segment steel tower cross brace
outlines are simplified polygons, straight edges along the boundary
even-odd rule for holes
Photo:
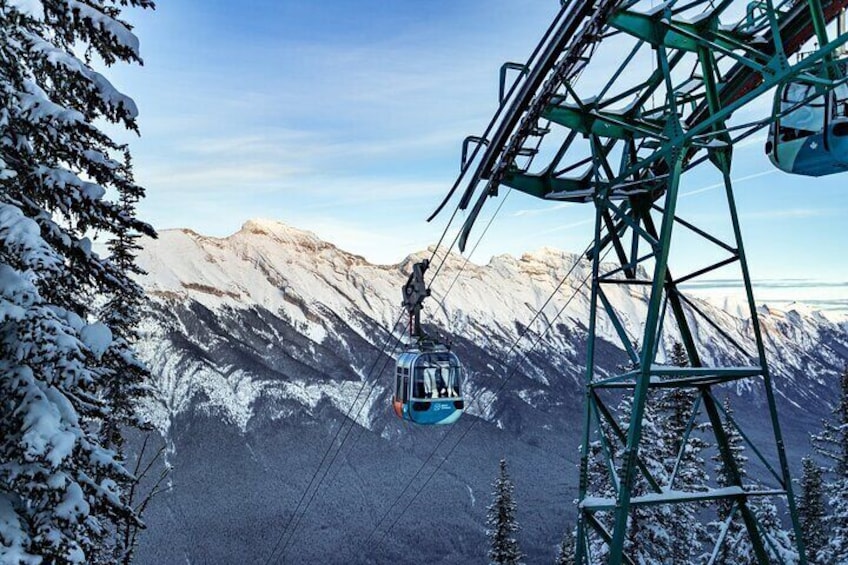
[[[848,38],[844,32],[830,41],[827,28],[848,0],[764,0],[752,2],[725,0],[672,0],[655,7],[651,1],[625,0],[567,1],[509,92],[501,92],[501,105],[473,155],[463,159],[463,171],[451,194],[469,172],[459,208],[472,206],[459,240],[462,248],[485,201],[505,186],[545,200],[593,204],[595,215],[594,244],[589,253],[592,266],[577,534],[577,563],[636,563],[628,545],[633,512],[661,505],[719,509],[719,517],[727,525],[738,517],[759,563],[780,563],[783,558],[763,526],[758,501],[780,498],[788,509],[800,563],[806,563],[772,382],[745,253],[731,175],[734,147],[778,118],[777,112],[746,123],[733,118],[778,86],[801,77],[826,89],[847,81],[830,62]],[[646,412],[662,390],[689,391],[694,399],[670,474],[659,476],[644,455],[642,443]],[[684,293],[682,285],[731,268],[744,289],[749,328],[730,331],[715,319],[716,312]],[[691,170],[707,165],[721,180],[726,227],[721,233],[678,214],[681,184]],[[720,401],[717,387],[744,382],[763,389],[771,429],[768,445],[758,445]],[[724,469],[724,482],[677,488],[687,441],[700,434],[710,438]],[[712,250],[711,258],[681,274],[674,260],[675,242],[685,236]],[[603,370],[597,346],[604,325],[630,360],[620,371]],[[613,293],[643,291],[647,306],[636,323],[614,307]],[[733,454],[730,433],[742,438],[754,462],[767,478],[753,481]],[[693,332],[706,327],[732,351],[729,358],[720,358]],[[686,368],[670,364],[665,351],[672,339],[681,343],[689,359]],[[612,42],[616,64],[612,69],[592,65]],[[726,526],[715,540],[710,562],[718,562],[729,531]],[[582,87],[581,73],[610,76],[601,86]],[[623,397],[629,402],[627,411],[613,407]]]
[[[773,563],[761,535],[757,518],[747,501],[756,496],[786,496],[792,505],[791,484],[782,445],[768,370],[765,361],[759,327],[754,330],[758,353],[748,366],[704,367],[701,359],[700,346],[694,341],[677,280],[672,276],[668,261],[676,220],[675,212],[684,147],[673,155],[663,206],[659,211],[660,227],[658,232],[650,211],[655,205],[645,199],[633,198],[631,207],[623,207],[610,202],[607,193],[596,196],[595,248],[592,252],[593,266],[590,331],[594,330],[597,312],[603,312],[617,329],[623,345],[633,359],[633,367],[619,375],[599,379],[596,371],[594,340],[590,340],[587,367],[587,411],[581,468],[579,538],[582,542],[578,552],[581,562],[590,562],[587,526],[609,544],[609,563],[633,562],[626,554],[624,545],[631,509],[641,505],[687,503],[732,499],[742,517],[756,556],[761,563]],[[716,445],[735,490],[712,493],[706,490],[689,492],[673,491],[673,485],[662,484],[651,476],[646,462],[640,460],[639,449],[641,429],[650,391],[675,387],[696,390],[708,417]],[[728,441],[712,389],[714,385],[752,378],[764,379],[775,438],[780,456],[779,491],[745,489]],[[588,471],[592,432],[601,435],[605,426],[619,426],[613,409],[602,393],[611,389],[632,391],[633,397],[628,429],[619,431],[624,444],[624,456],[616,462],[609,445],[607,467],[619,467],[620,473],[613,500],[589,497]],[[630,284],[651,285],[640,351],[632,347],[619,314],[606,297],[605,286]],[[692,367],[670,367],[657,357],[666,316],[672,316]],[[623,253],[628,235],[631,239],[630,249],[639,249],[638,240],[651,251],[643,256],[625,255],[618,273],[601,274],[601,251],[609,246]],[[709,271],[732,262],[741,263],[746,294],[752,302],[751,283],[744,255],[740,232],[735,229],[733,244],[720,246],[729,251],[729,258],[704,268]],[[641,474],[657,496],[633,497],[636,474]],[[729,213],[736,228],[739,224],[728,169],[725,182]],[[606,531],[594,514],[613,511],[613,531]],[[652,259],[654,264],[651,276],[647,278],[634,267]],[[623,274],[624,278],[615,278],[610,274]],[[613,228],[605,233],[604,226]]]

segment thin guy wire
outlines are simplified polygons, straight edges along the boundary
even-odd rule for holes
[[[409,500],[402,511],[376,542],[376,546],[379,546],[391,530],[404,515],[414,501],[420,494],[462,441],[480,420],[474,420],[464,431],[448,452],[437,465],[414,495]],[[566,302],[559,310],[556,315],[547,325],[547,329],[536,338],[529,351],[524,353],[520,361],[526,359],[527,353],[533,350],[550,330],[553,324],[570,304],[572,300],[576,297],[591,275],[591,271],[578,286]],[[498,395],[505,387],[518,370],[519,363],[515,363],[512,370],[501,384],[485,408],[488,408],[494,402]]]
[[[368,393],[350,423],[346,431],[338,448],[333,455],[322,476],[312,493],[298,520],[295,522],[288,540],[284,545],[281,551],[281,559],[285,557],[286,550],[294,545],[291,545],[295,538],[295,534],[301,522],[320,489],[348,438],[356,423],[356,418],[358,418],[377,384],[377,378],[371,384]],[[388,359],[392,357],[397,346],[400,341],[400,337],[398,337],[392,347],[391,355],[385,358],[382,366],[377,374],[381,375],[388,364]]]
[[[290,517],[273,548],[265,564],[270,563],[278,549],[301,505],[325,461],[345,423],[345,419],[342,422],[324,453],[320,462],[296,506],[294,512]],[[376,357],[372,366],[365,378],[344,419],[349,418],[351,412],[374,369],[385,351],[386,347],[394,334],[394,330],[403,315],[402,310],[390,330],[387,333],[387,337],[380,352]]]
[[[389,510],[382,516],[366,540],[366,543],[371,539],[394,507],[409,489],[412,483],[426,466],[441,446],[446,440],[453,428],[450,428],[437,444],[426,459],[396,498],[393,504],[389,505]],[[517,338],[504,357],[504,363],[508,362],[510,356],[532,326],[545,309],[580,262],[578,258],[545,302],[537,311],[522,333]],[[562,308],[548,325],[548,330],[542,333],[533,346],[537,344],[539,339],[546,334],[549,329],[551,324],[558,318],[562,311]],[[579,290],[585,283],[585,278],[576,292],[571,295],[563,308],[567,307],[576,295]],[[495,394],[495,398],[510,379],[515,370],[507,376],[507,378]],[[483,392],[482,389],[470,403],[478,402]],[[590,244],[580,256],[582,258],[594,244]],[[384,534],[380,539],[382,539],[394,525],[396,520]],[[458,441],[461,441],[466,435],[464,433]],[[413,498],[414,499],[420,493],[420,489]],[[451,450],[448,455],[455,449],[456,445]],[[469,427],[474,426],[475,421]],[[429,477],[425,484],[429,483]],[[436,470],[442,465],[440,463]]]

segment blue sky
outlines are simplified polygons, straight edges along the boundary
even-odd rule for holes
[[[109,76],[140,105],[142,138],[132,140],[138,179],[149,191],[140,213],[158,228],[187,227],[216,237],[235,232],[248,217],[273,218],[307,230],[373,261],[392,263],[437,241],[448,215],[429,225],[424,220],[450,186],[458,171],[461,139],[482,132],[496,106],[498,69],[505,60],[524,61],[559,7],[557,1],[463,0],[422,2],[374,0],[308,2],[301,0],[183,0],[161,3],[155,12],[129,14],[143,45],[144,68],[113,68]],[[848,272],[842,255],[848,240],[843,227],[848,208],[846,176],[810,180],[773,171],[758,141],[735,150],[737,196],[754,277],[782,295],[848,301]],[[581,251],[591,238],[591,207],[553,205],[515,193],[510,196],[472,259],[484,263],[493,253],[519,253],[545,246]],[[724,219],[712,202],[720,195],[710,174],[695,174],[683,183],[689,217],[707,225]],[[793,291],[774,281],[794,280]]]

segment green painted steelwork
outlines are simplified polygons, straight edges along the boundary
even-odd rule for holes
[[[799,563],[806,564],[785,450],[732,185],[733,147],[778,119],[777,111],[743,124],[735,117],[781,85],[802,79],[827,91],[844,80],[833,58],[848,39],[848,34],[830,34],[828,29],[848,0],[670,1],[655,7],[648,1],[598,0],[594,2],[567,2],[509,94],[505,94],[490,131],[477,146],[481,154],[464,161],[463,170],[474,165],[459,207],[472,206],[459,240],[463,248],[484,203],[504,186],[544,200],[591,203],[595,209],[594,244],[586,256],[592,261],[585,380],[585,403],[579,479],[578,564],[596,563],[593,552],[600,547],[611,565],[638,561],[627,549],[628,519],[634,507],[730,501],[728,518],[740,517],[758,562],[782,563],[783,557],[764,531],[749,497],[780,498],[789,510]],[[690,389],[697,392],[681,445],[698,429],[708,429],[725,470],[728,485],[704,484],[692,491],[665,496],[679,476],[683,450],[675,454],[671,477],[656,476],[640,450],[644,416],[656,390]],[[691,171],[708,163],[721,176],[730,235],[719,235],[678,215],[680,182]],[[751,334],[726,329],[710,316],[710,309],[685,294],[680,285],[723,270],[732,270],[744,287]],[[715,398],[714,386],[742,381],[764,389],[774,441],[768,446],[757,446]],[[735,428],[776,484],[764,490],[751,483],[733,455],[724,426]],[[676,277],[669,263],[681,231],[720,255]],[[598,331],[605,322],[630,364],[613,375],[599,370]],[[609,294],[617,287],[644,292],[648,303],[638,324],[617,310]],[[693,333],[693,319],[705,324],[736,353],[735,363],[718,362]],[[689,367],[670,366],[665,351],[672,337],[681,343],[689,359]],[[599,67],[594,62],[607,44],[615,45],[614,67]],[[624,393],[631,402],[625,422],[610,404]],[[720,534],[709,554],[717,560],[726,535]],[[603,470],[600,487],[589,471],[591,463]],[[593,76],[594,86],[583,91],[585,75]],[[597,86],[601,75],[610,78]]]

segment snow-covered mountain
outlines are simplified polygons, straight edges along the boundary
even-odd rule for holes
[[[570,516],[581,413],[583,367],[589,298],[583,283],[591,266],[576,255],[548,248],[517,258],[501,255],[482,267],[450,254],[440,269],[423,319],[451,339],[468,370],[469,413],[452,429],[420,430],[390,417],[391,351],[402,331],[399,291],[413,264],[431,252],[412,255],[399,265],[373,265],[310,234],[273,221],[252,220],[228,238],[211,238],[186,230],[162,231],[158,240],[146,241],[138,260],[148,273],[142,281],[152,298],[140,351],[153,370],[154,399],[145,410],[174,447],[174,491],[151,512],[155,526],[141,548],[144,560],[180,559],[225,563],[248,551],[252,561],[266,559],[354,399],[355,434],[344,447],[286,555],[291,563],[456,562],[485,555],[483,519],[499,457],[506,456],[514,472],[525,551],[536,562],[550,559]],[[792,459],[807,451],[806,436],[828,412],[838,372],[848,357],[848,327],[815,312],[779,311],[763,305],[761,316]],[[419,498],[380,544],[373,543],[386,528],[374,529],[403,488],[437,446],[441,448],[399,503],[402,507],[461,435],[462,440]],[[617,287],[609,293],[634,338],[646,306],[646,289]],[[704,324],[695,327],[697,339],[712,345],[706,362],[735,362],[739,354],[721,345],[714,328]],[[749,340],[750,322],[705,302],[700,305],[741,341]],[[610,369],[625,359],[613,344],[613,327],[601,318],[601,366]],[[763,401],[757,389],[741,387],[732,392],[757,405]],[[212,536],[216,531],[231,531],[236,521],[242,539]],[[434,535],[422,539],[419,529],[423,521]]]

